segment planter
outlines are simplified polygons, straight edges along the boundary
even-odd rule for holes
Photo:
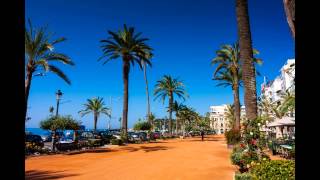
[[[233,149],[234,145],[232,144],[227,144],[227,148],[229,149]]]

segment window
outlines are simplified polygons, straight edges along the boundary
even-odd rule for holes
[[[223,123],[221,123],[221,127],[223,127]]]

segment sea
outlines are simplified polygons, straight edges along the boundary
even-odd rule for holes
[[[50,133],[50,131],[39,128],[25,128],[25,131],[31,133],[31,134],[40,135],[40,136],[43,135],[49,135]],[[73,134],[73,130],[64,130],[64,132],[63,130],[64,134]]]

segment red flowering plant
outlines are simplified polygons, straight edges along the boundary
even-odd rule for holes
[[[262,161],[262,159],[267,160],[271,159],[262,151],[264,147],[264,139],[265,141],[264,135],[260,130],[260,126],[263,124],[262,119],[258,118],[254,120],[247,120],[244,125],[244,128],[242,134],[242,139],[239,145],[240,146],[235,147],[235,148],[231,156],[232,163],[238,166],[241,173],[246,172],[251,168]]]

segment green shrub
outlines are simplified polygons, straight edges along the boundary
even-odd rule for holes
[[[123,144],[123,140],[119,139],[112,139],[111,142],[112,145],[122,145]]]
[[[232,129],[230,130],[225,132],[225,136],[227,141],[227,144],[233,145],[238,143],[239,141],[240,143],[241,138],[241,134],[239,130],[236,130]]]
[[[235,176],[235,180],[255,180],[256,179],[252,174],[248,173],[236,173]]]
[[[270,161],[266,161],[262,163],[259,165],[253,167],[250,171],[250,173],[262,180],[266,180],[281,179],[291,180],[295,179],[295,161],[289,160],[274,160]]]
[[[146,131],[151,130],[152,126],[151,123],[150,123],[146,121],[141,121],[139,120],[135,125],[134,123],[134,128],[132,128],[136,131]]]

